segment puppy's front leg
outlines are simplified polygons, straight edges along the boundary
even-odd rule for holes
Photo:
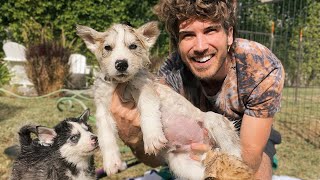
[[[140,92],[138,100],[138,108],[140,112],[141,129],[143,134],[144,148],[146,153],[151,154],[151,153],[156,154],[160,149],[164,147],[167,142],[166,138],[163,131],[163,126],[161,120],[160,103],[160,99],[154,87],[151,83],[147,83],[140,87]]]
[[[107,85],[108,84],[104,84],[99,86],[95,89],[95,104],[97,109],[96,112],[96,122],[99,145],[102,153],[103,159],[103,164],[105,172],[109,175],[117,173],[120,168],[121,168],[122,162],[120,158],[120,153],[119,148],[117,144],[117,140],[116,136],[117,134],[116,125],[112,115],[111,116],[110,107],[112,96],[115,86],[111,84]]]

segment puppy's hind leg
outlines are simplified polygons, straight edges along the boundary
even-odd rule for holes
[[[235,156],[239,158],[241,158],[241,152],[240,139],[233,125],[228,119],[221,115],[213,112],[206,112],[205,114],[204,123],[204,127],[207,128],[210,137],[214,139],[216,144],[218,145],[221,151]]]

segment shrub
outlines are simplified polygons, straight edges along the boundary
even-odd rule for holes
[[[63,88],[66,79],[68,75],[69,69],[68,60],[71,53],[70,48],[64,47],[61,43],[51,40],[47,40],[49,41],[44,41],[37,44],[31,44],[27,46],[26,53],[26,58],[28,62],[27,65],[27,72],[28,76],[32,81],[38,94],[39,95],[43,95]]]
[[[2,61],[0,61],[0,87],[2,87],[4,85],[8,84],[11,78],[11,75],[8,69],[7,68],[6,64]]]

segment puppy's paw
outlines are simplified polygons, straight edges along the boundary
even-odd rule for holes
[[[118,156],[114,156],[110,158],[103,158],[103,166],[105,171],[108,176],[118,173],[118,171],[123,169],[123,163],[119,157]]]
[[[165,146],[168,141],[164,135],[164,133],[160,132],[162,133],[156,133],[148,134],[143,136],[144,146],[145,153],[150,154],[155,154],[155,155]]]

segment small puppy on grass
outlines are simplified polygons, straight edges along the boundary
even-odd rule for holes
[[[13,164],[11,176],[11,180],[70,180],[74,179],[85,180],[95,180],[95,172],[93,155],[98,146],[97,137],[91,132],[91,128],[87,123],[89,115],[89,110],[85,110],[79,118],[68,118],[56,125],[53,129],[41,126],[30,125],[26,125],[21,128],[19,132],[19,136],[21,151]]]
[[[147,66],[150,62],[149,57],[149,51],[156,41],[160,33],[157,22],[149,22],[136,29],[130,26],[122,24],[115,24],[104,32],[99,32],[89,27],[77,25],[77,33],[84,41],[87,47],[97,58],[100,68],[100,72],[94,83],[94,99],[97,110],[96,113],[96,122],[100,147],[103,157],[103,165],[105,170],[108,175],[115,174],[121,169],[122,163],[120,156],[119,148],[117,144],[117,130],[115,121],[109,110],[113,93],[118,84],[125,84],[126,86],[123,96],[124,100],[133,99],[136,103],[140,113],[141,129],[143,135],[144,147],[145,152],[149,154],[157,154],[164,157],[174,174],[180,178],[198,180],[203,179],[205,167],[200,162],[193,160],[189,157],[190,149],[190,142],[208,143],[203,134],[203,127],[207,129],[211,141],[220,148],[221,152],[241,158],[241,154],[239,138],[234,128],[233,124],[221,115],[211,112],[204,113],[194,106],[182,96],[170,88],[158,82],[147,70]]]

